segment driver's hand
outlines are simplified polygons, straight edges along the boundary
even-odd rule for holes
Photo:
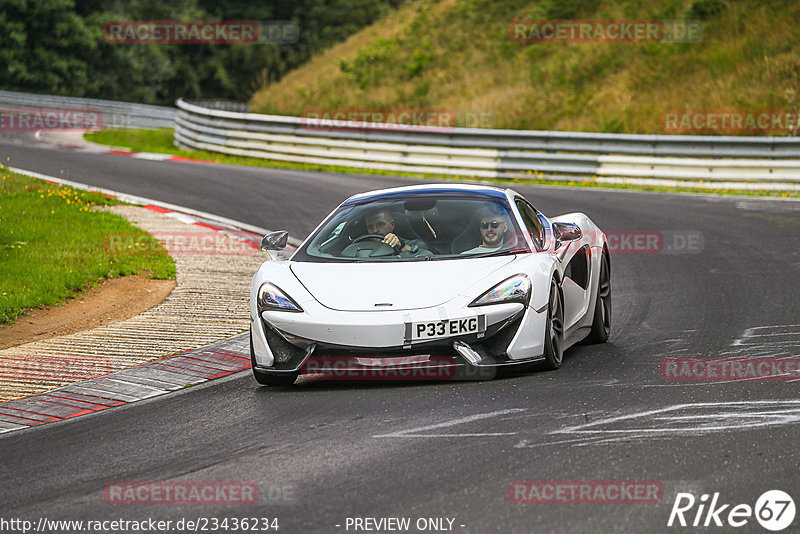
[[[392,233],[389,233],[383,238],[382,243],[390,244],[389,245],[394,248],[398,246],[400,244],[400,240],[396,235]]]

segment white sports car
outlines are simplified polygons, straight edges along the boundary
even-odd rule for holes
[[[255,272],[250,297],[252,370],[258,383],[266,385],[290,385],[302,374],[329,374],[333,376],[362,377],[450,378],[456,376],[492,376],[498,367],[538,362],[548,370],[560,367],[564,350],[577,342],[602,343],[609,337],[611,316],[610,258],[605,234],[583,213],[572,213],[553,218],[545,217],[515,190],[473,185],[426,185],[382,190],[355,195],[342,203],[313,231],[288,260],[277,260],[277,252],[286,246],[288,232],[276,232],[266,235],[261,245],[272,257]]]

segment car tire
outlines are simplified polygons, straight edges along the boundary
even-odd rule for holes
[[[564,333],[563,328],[564,323],[563,306],[563,299],[555,280],[552,280],[550,288],[550,293],[548,305],[546,329],[545,328],[544,358],[543,367],[548,370],[553,370],[557,369],[561,366],[563,359],[563,337]]]
[[[597,344],[606,342],[610,336],[612,311],[611,302],[611,291],[610,258],[608,253],[604,251],[601,260],[600,274],[599,274],[597,298],[595,304],[593,320],[591,331],[583,341],[584,344]]]
[[[250,333],[250,352],[253,376],[260,385],[269,386],[290,386],[294,384],[300,373],[271,374],[261,372],[257,370],[253,345],[252,330]]]

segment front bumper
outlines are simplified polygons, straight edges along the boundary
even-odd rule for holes
[[[265,373],[312,373],[316,369],[367,370],[398,371],[430,372],[433,368],[473,370],[533,361],[543,355],[546,314],[516,302],[470,308],[465,297],[438,307],[397,311],[351,312],[331,310],[316,303],[303,303],[304,313],[266,311],[251,320],[254,366],[257,371]],[[486,332],[415,341],[408,339],[408,324],[473,317],[479,314],[485,316]]]

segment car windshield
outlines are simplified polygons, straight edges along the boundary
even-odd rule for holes
[[[528,252],[527,245],[505,200],[473,197],[431,197],[415,195],[403,198],[373,199],[358,203],[349,203],[340,207],[292,257],[292,261],[343,262],[356,261],[360,262],[403,261],[464,258]]]

